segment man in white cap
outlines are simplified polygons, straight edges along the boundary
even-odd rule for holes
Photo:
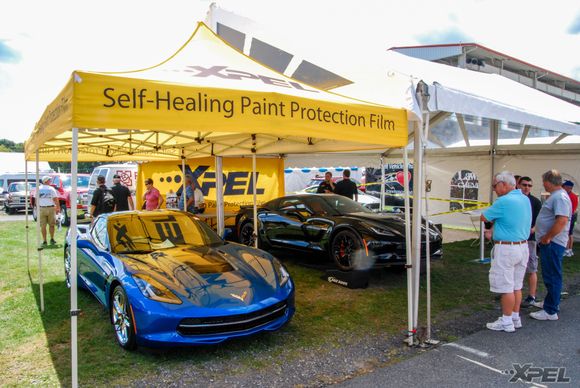
[[[55,245],[54,235],[56,222],[56,215],[60,213],[60,207],[58,198],[58,194],[55,188],[50,185],[52,179],[48,176],[43,176],[41,180],[42,183],[38,189],[38,193],[37,198],[40,209],[38,217],[38,221],[40,224],[41,232],[43,239],[42,247],[47,247],[47,241],[46,225],[49,224],[50,242],[51,245]]]

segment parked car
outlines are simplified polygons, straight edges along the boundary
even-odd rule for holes
[[[340,195],[328,194],[302,194],[278,198],[261,205],[258,211],[258,230],[259,246],[264,249],[277,248],[327,253],[339,269],[347,271],[357,269],[386,266],[404,266],[406,261],[405,240],[405,220],[400,214],[388,214],[376,213],[356,202]],[[250,206],[241,208],[236,218],[236,230],[239,241],[246,245],[253,245],[254,238],[253,210]],[[428,233],[432,258],[442,256],[442,235],[434,225],[430,225]],[[423,228],[423,246],[425,239],[425,228]]]
[[[373,196],[367,194],[363,192],[359,188],[358,193],[358,202],[364,206],[372,210],[376,211],[380,210],[380,199]],[[307,194],[305,193],[315,194],[317,193],[318,185],[314,185],[306,188],[300,191],[296,192],[296,194]]]
[[[118,344],[125,349],[133,349],[138,345],[154,347],[213,344],[232,338],[247,336],[260,332],[277,330],[290,321],[294,313],[294,284],[285,267],[268,252],[238,244],[224,241],[200,219],[188,213],[174,210],[153,211],[131,211],[103,214],[96,218],[93,226],[79,225],[77,242],[78,284],[88,290],[108,309]],[[66,239],[64,261],[66,284],[71,287],[70,230]]]
[[[10,214],[14,214],[18,211],[25,210],[26,202],[30,200],[30,196],[31,190],[35,189],[36,186],[34,182],[12,182],[8,187],[8,193],[4,204],[6,213]],[[28,197],[26,191],[26,186],[28,183]]]
[[[128,187],[132,194],[134,203],[137,203],[135,196],[137,185],[137,178],[138,168],[137,164],[108,164],[95,167],[90,177],[88,189],[83,195],[81,201],[83,208],[88,212],[90,208],[90,205],[94,191],[97,187],[97,177],[101,175],[105,177],[105,185],[110,188],[113,186],[113,176],[116,174],[121,177],[121,184],[122,184]]]
[[[51,177],[51,185],[57,190],[59,202],[61,208],[61,212],[64,216],[63,225],[67,226],[70,225],[71,207],[70,196],[72,174],[56,173],[51,174],[47,174],[47,176]],[[85,195],[88,190],[89,178],[89,174],[77,174],[77,218],[84,218],[85,210],[82,204],[82,196]],[[37,218],[35,203],[35,191],[33,191],[31,195],[31,204],[33,207],[33,217],[35,221]]]
[[[27,179],[29,183],[36,182],[36,173],[28,173],[28,175],[24,173],[0,173],[0,206],[5,207],[5,203],[8,197],[8,189],[11,183],[18,182],[25,182]]]

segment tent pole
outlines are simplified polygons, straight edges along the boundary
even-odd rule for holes
[[[254,151],[252,154],[252,175],[253,197],[253,212],[254,240],[254,244],[255,248],[258,248],[258,221],[257,216],[258,218],[257,211],[257,191],[256,160],[256,155]]]
[[[73,127],[72,133],[71,187],[70,196],[71,209],[70,226],[70,257],[71,261],[70,272],[70,277],[71,293],[70,298],[71,306],[70,310],[71,320],[71,384],[73,388],[78,387],[78,346],[77,319],[79,311],[77,297],[77,236],[78,232],[77,227],[77,200],[78,194],[77,190],[78,168],[78,129]]]
[[[381,176],[380,197],[380,212],[384,211],[385,201],[385,176],[384,163],[384,159],[383,155],[381,155],[380,160]]]
[[[417,91],[420,96],[421,108],[423,115],[423,123],[421,123],[422,128],[417,128],[414,133],[414,162],[413,197],[413,248],[414,252],[413,257],[414,261],[413,265],[414,271],[414,330],[416,331],[418,327],[419,292],[420,280],[421,252],[421,230],[422,222],[421,215],[422,211],[423,179],[423,164],[422,160],[423,156],[423,135],[424,131],[423,127],[426,123],[428,112],[426,109],[425,92],[420,84]]]
[[[43,285],[42,262],[42,249],[40,241],[41,230],[40,229],[40,210],[38,190],[39,188],[39,153],[37,149],[36,154],[36,169],[37,191],[36,199],[37,229],[37,246],[38,256],[39,278],[40,307],[41,312],[44,312],[44,304]]]
[[[26,197],[25,204],[25,220],[26,242],[27,269],[28,273],[30,273],[30,261],[29,240],[29,218],[28,213],[29,209],[30,193],[28,189],[29,180],[28,177],[28,166],[26,158],[26,154],[24,155],[25,167],[25,199]]]
[[[403,149],[404,164],[403,168],[404,176],[404,207],[405,229],[406,270],[407,272],[407,297],[408,323],[407,332],[408,336],[406,340],[409,346],[412,346],[414,341],[413,330],[413,274],[412,261],[411,230],[410,208],[409,187],[409,172],[408,165],[409,163],[407,145],[405,145]]]
[[[427,318],[426,338],[425,343],[439,343],[436,341],[432,340],[431,335],[431,264],[430,239],[429,216],[429,200],[430,184],[427,179],[428,177],[427,169],[426,142],[423,145],[423,173],[425,177],[424,181],[425,193],[425,240],[426,262],[426,320]],[[424,139],[428,138],[430,114],[427,110],[425,121],[425,128]]]
[[[182,162],[182,195],[184,207],[183,211],[187,212],[187,204],[186,183],[186,175],[185,160],[184,149],[182,148],[181,160]],[[179,205],[178,203],[178,207],[179,209]]]
[[[224,237],[225,223],[224,211],[223,186],[223,157],[219,156],[215,156],[215,163],[216,185],[216,205],[217,227],[217,232],[219,236]]]

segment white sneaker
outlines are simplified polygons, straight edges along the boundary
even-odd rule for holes
[[[553,320],[558,320],[559,318],[557,313],[553,314],[548,314],[545,310],[541,310],[536,312],[530,313],[530,317],[531,317],[537,320],[541,320],[543,321],[548,320],[555,321]]]
[[[535,301],[531,303],[531,305],[537,308],[543,309],[543,306],[544,302],[542,301]]]
[[[521,317],[516,318],[518,319],[512,317],[512,321],[515,329],[517,329],[522,328],[522,324]]]
[[[569,257],[571,256],[570,251],[569,249],[566,249],[563,254],[563,257]]]
[[[515,332],[515,329],[513,321],[506,325],[504,325],[502,318],[503,317],[499,317],[496,321],[489,323],[486,324],[486,327],[491,330],[497,331],[514,332]]]

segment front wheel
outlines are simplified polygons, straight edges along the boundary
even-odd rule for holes
[[[332,240],[331,245],[331,256],[338,268],[344,271],[350,271],[354,269],[357,258],[360,258],[363,249],[361,238],[353,232],[348,230],[344,230],[337,233]]]
[[[64,265],[65,277],[65,281],[67,288],[71,288],[71,253],[70,246],[66,246],[65,248],[64,257]]]
[[[65,203],[61,203],[60,206],[60,210],[63,215],[64,215],[64,219],[62,225],[67,227],[70,226],[70,220],[69,216],[67,212],[66,204]]]
[[[245,222],[247,223],[243,224],[240,230],[239,242],[244,245],[249,246],[254,246],[255,240],[254,227],[252,222]]]
[[[126,350],[131,350],[136,348],[136,342],[135,325],[132,318],[129,301],[125,292],[122,286],[117,285],[114,290],[111,298],[110,309],[111,321],[115,330],[116,339],[119,345]]]

